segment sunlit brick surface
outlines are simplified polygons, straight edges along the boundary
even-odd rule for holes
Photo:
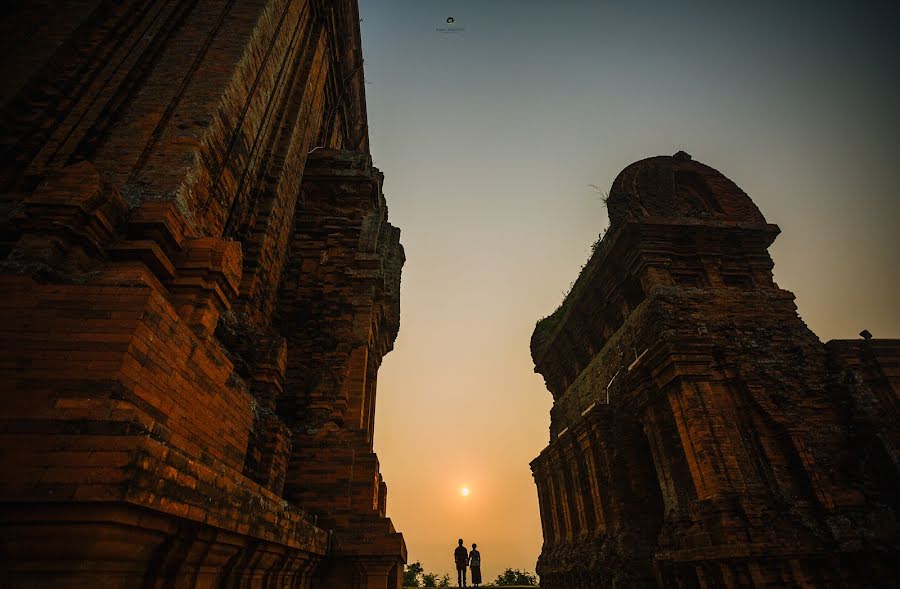
[[[368,146],[357,2],[302,0],[99,2],[16,2],[0,19],[6,47],[0,135],[0,384],[4,408],[0,418],[0,585],[18,587],[259,587],[398,588],[406,547],[385,513],[387,489],[372,449],[377,372],[399,329],[399,285],[404,256],[397,229],[388,223],[381,173],[372,166]]]

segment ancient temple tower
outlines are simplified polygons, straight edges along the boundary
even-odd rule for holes
[[[354,0],[83,0],[68,2],[33,0],[9,5],[0,19],[0,105],[0,289],[0,576],[3,587],[297,587],[395,589],[401,584],[406,545],[385,514],[386,490],[372,446],[378,370],[399,329],[399,285],[404,256],[397,229],[389,224],[381,177],[369,155],[358,9]]]
[[[549,445],[533,462],[545,542],[537,567],[544,589],[611,587],[888,587],[900,577],[897,519],[900,500],[900,434],[898,412],[900,385],[900,340],[819,341],[798,316],[792,294],[774,284],[768,248],[780,230],[766,220],[748,196],[722,174],[680,152],[673,157],[651,157],[628,166],[614,182],[608,200],[610,227],[560,308],[537,324],[531,342],[533,360],[553,397]]]

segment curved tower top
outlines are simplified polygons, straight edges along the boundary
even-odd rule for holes
[[[660,217],[728,221],[755,224],[766,224],[765,218],[747,194],[733,182],[715,169],[693,160],[689,154],[680,151],[672,156],[657,156],[641,160],[626,167],[613,182],[607,202],[611,226],[615,226],[627,220],[639,220],[644,217]]]

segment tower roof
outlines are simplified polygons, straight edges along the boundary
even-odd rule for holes
[[[614,226],[628,219],[637,220],[644,217],[686,218],[699,220],[728,221],[753,224],[765,224],[766,220],[747,194],[733,182],[716,170],[692,159],[689,154],[681,151],[672,156],[657,156],[638,161],[625,168],[613,182],[608,201],[610,224]]]

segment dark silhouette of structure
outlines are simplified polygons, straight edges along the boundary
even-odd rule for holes
[[[674,156],[649,158],[628,166],[614,182],[608,200],[610,227],[560,308],[537,324],[530,344],[535,365],[553,396],[549,445],[531,464],[538,493],[545,544],[537,568],[544,589],[609,587],[887,587],[900,576],[897,523],[900,476],[900,433],[898,415],[900,340],[833,341],[823,345],[798,316],[791,293],[776,287],[768,249],[780,230],[766,220],[748,196],[722,174],[680,152]]]
[[[3,64],[0,189],[0,389],[4,406],[0,422],[0,572],[6,587],[309,587],[384,589],[400,587],[406,554],[404,540],[385,516],[386,490],[372,446],[378,369],[399,328],[399,282],[404,256],[397,229],[388,223],[381,175],[369,158],[358,9],[352,0],[43,1],[35,0],[7,5],[0,20],[0,60]]]

